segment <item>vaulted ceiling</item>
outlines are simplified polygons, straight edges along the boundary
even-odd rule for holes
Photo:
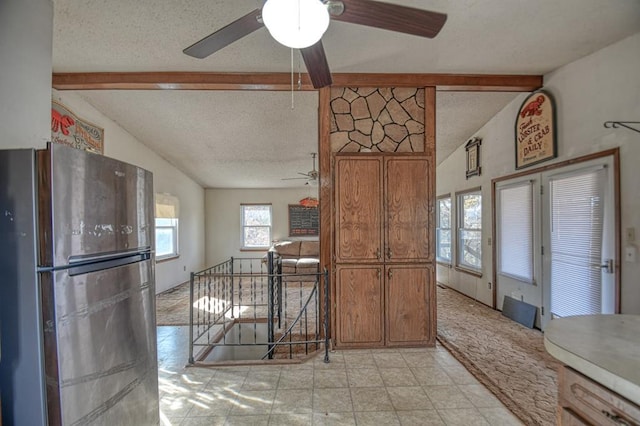
[[[447,13],[448,19],[440,34],[433,40],[335,21],[331,22],[323,41],[330,68],[335,73],[441,73],[542,75],[630,35],[640,31],[640,3],[636,0],[510,0],[430,0],[387,0],[386,2]],[[311,169],[310,153],[317,151],[317,117],[318,95],[315,91],[92,90],[78,92],[83,98],[134,136],[205,187],[251,188],[293,186],[305,182],[280,180]],[[201,61],[185,55],[181,51],[196,41],[260,6],[261,0],[136,0],[82,0],[54,0],[53,68],[55,73],[192,71],[196,72],[293,73],[295,82],[306,71],[298,53],[280,45],[262,28]],[[437,161],[441,162],[518,94],[509,92],[437,92]]]

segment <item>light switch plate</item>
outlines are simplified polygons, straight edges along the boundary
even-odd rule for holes
[[[625,248],[625,261],[627,262],[631,262],[635,263],[636,261],[636,247],[634,246],[628,246],[626,247]]]
[[[628,227],[630,228],[626,228],[626,232],[625,233],[627,242],[634,242],[635,240],[635,228],[633,227]]]

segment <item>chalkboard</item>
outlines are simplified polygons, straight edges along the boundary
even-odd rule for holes
[[[319,216],[317,207],[306,207],[299,205],[288,205],[289,215],[289,236],[319,236]]]

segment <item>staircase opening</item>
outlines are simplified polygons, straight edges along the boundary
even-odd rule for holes
[[[325,362],[328,362],[329,333],[329,278],[328,271],[300,274],[282,274],[281,261],[272,251],[264,258],[231,258],[227,261],[191,275],[190,286],[190,335],[189,364],[201,366],[235,363],[276,362],[301,362],[325,349]]]

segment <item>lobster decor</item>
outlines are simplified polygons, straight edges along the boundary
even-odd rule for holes
[[[537,91],[528,96],[524,101],[518,112],[515,127],[515,143],[516,169],[524,168],[557,157],[557,146],[555,132],[555,103],[550,94],[544,91]]]
[[[57,143],[65,144],[76,148],[102,154],[103,152],[104,130],[91,123],[79,118],[65,106],[55,101],[52,101],[51,116],[51,141]]]

